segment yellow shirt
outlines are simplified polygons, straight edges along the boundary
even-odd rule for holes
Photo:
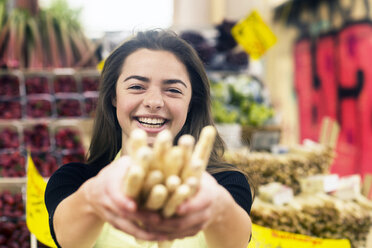
[[[94,248],[158,248],[158,243],[150,241],[143,241],[135,239],[133,236],[129,235],[118,230],[111,226],[110,224],[106,223],[103,228],[102,232],[96,242]],[[199,232],[197,235],[183,239],[178,239],[173,241],[171,248],[207,248],[207,245],[204,236],[203,232]]]
[[[137,240],[132,236],[116,229],[106,222],[102,231],[95,244],[94,248],[159,248],[157,242]],[[197,235],[187,238],[174,240],[170,248],[207,248],[207,246],[203,232],[199,232]],[[120,150],[115,159],[115,160],[119,158],[121,152]]]

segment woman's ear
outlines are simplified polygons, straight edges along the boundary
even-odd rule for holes
[[[116,97],[112,97],[111,101],[113,106],[116,107]]]

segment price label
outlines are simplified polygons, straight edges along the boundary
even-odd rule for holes
[[[234,38],[243,48],[253,59],[258,59],[271,47],[276,43],[277,39],[276,37],[267,24],[263,21],[261,17],[257,11],[254,11],[244,19],[240,21],[233,27],[231,31]]]
[[[99,72],[101,72],[102,71],[104,66],[105,60],[101,60],[97,65],[96,67]]]
[[[38,240],[44,244],[50,247],[56,247],[56,246],[50,234],[48,218],[48,213],[44,201],[44,194],[46,186],[46,183],[42,177],[37,170],[32,160],[30,153],[28,153],[27,158],[28,167],[27,170],[27,181],[26,204],[26,220],[27,226],[30,232],[35,235]]]
[[[253,224],[252,229],[252,238],[248,248],[299,248],[297,247],[306,248],[327,248],[331,247],[344,248],[351,248],[350,242],[346,239],[324,239],[303,235],[280,231],[268,228]]]

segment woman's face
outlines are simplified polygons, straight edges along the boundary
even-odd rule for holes
[[[167,51],[143,49],[139,49],[128,56],[125,61],[120,75],[116,84],[116,99],[113,100],[113,104],[116,108],[117,117],[122,130],[123,143],[122,147],[125,148],[125,143],[131,132],[136,128],[140,128],[146,131],[149,137],[148,141],[149,145],[153,145],[156,135],[162,130],[167,129],[171,131],[174,138],[184,125],[187,116],[192,93],[191,84],[185,65],[177,59],[173,53]]]

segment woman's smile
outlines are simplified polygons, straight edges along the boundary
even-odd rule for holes
[[[138,123],[138,127],[143,129],[147,131],[148,132],[155,132],[157,133],[164,129],[165,129],[166,125],[168,121],[167,119],[160,117],[134,117],[134,118]]]

